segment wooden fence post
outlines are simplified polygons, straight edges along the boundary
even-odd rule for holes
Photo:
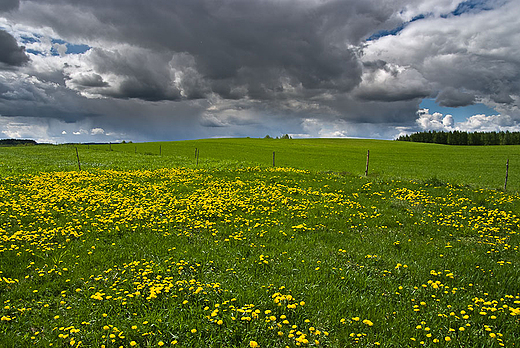
[[[196,164],[198,167],[199,161],[199,151],[197,148],[196,155]]]
[[[367,156],[366,165],[365,176],[368,176],[369,162],[369,155],[370,153],[368,149],[367,152]]]
[[[161,151],[161,145],[159,145],[159,154],[160,156],[162,152]]]
[[[507,187],[508,176],[509,160],[510,159],[507,159],[506,166],[506,174],[505,178],[504,191],[506,191]]]
[[[273,167],[275,167],[275,153],[273,150],[273,155],[272,159]]]
[[[111,142],[109,142],[109,150],[112,151],[111,144]]]
[[[81,167],[80,162],[79,155],[77,147],[75,147],[77,158],[79,171],[81,171]]]

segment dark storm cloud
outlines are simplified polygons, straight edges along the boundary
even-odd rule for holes
[[[497,94],[493,95],[492,96],[492,100],[497,103],[504,104],[510,104],[514,102],[510,95],[507,91],[503,91]]]
[[[450,87],[447,87],[439,93],[436,99],[437,104],[441,106],[448,107],[459,107],[471,105],[475,103],[475,95]]]
[[[0,12],[8,11],[16,9],[19,7],[19,0],[2,0],[0,3]]]
[[[20,47],[17,42],[15,38],[10,34],[3,30],[0,30],[0,68],[2,68],[2,63],[5,66],[21,66],[29,61],[29,57],[26,55],[24,47]]]
[[[362,82],[353,94],[360,100],[390,102],[416,100],[429,96],[431,93],[431,89],[429,85],[422,75],[416,70],[407,68],[403,68],[397,65],[388,63],[382,60],[377,60],[373,61],[363,61],[364,73],[362,77]]]
[[[82,87],[88,88],[93,87],[108,87],[109,85],[100,75],[93,73],[94,74],[89,74],[85,75],[83,74],[75,79],[74,78],[74,83],[81,88]]]
[[[262,100],[283,97],[284,87],[279,79],[283,78],[293,86],[301,85],[303,89],[316,93],[326,90],[336,93],[349,92],[361,82],[362,67],[349,44],[356,44],[394,13],[392,9],[375,1],[330,1],[326,2],[276,1],[201,0],[185,1],[154,1],[153,6],[136,0],[102,1],[50,1],[24,2],[24,21],[49,25],[65,38],[73,39],[86,36],[91,40],[104,40],[116,42],[125,42],[161,55],[185,53],[193,58],[195,71],[203,78],[191,86],[190,92],[181,95],[162,82],[157,82],[155,70],[160,71],[161,67],[148,65],[132,66],[131,72],[121,72],[125,82],[121,83],[118,90],[106,89],[107,96],[122,98],[138,98],[146,100],[175,100],[179,98],[201,98],[212,92],[231,99],[247,97]],[[104,67],[110,72],[118,73],[119,67],[114,65]],[[52,15],[56,8],[60,8],[60,16]],[[126,57],[122,57],[122,66],[127,66]],[[83,13],[83,18],[78,18],[78,9]]]

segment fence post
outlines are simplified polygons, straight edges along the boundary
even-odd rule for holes
[[[198,167],[199,161],[199,151],[197,148],[196,155],[196,164]]]
[[[368,149],[367,152],[367,156],[366,165],[365,176],[368,176],[369,164],[369,155],[370,153]]]
[[[75,147],[77,158],[79,171],[81,171],[81,167],[80,162],[79,155],[77,147]]]
[[[160,156],[162,152],[161,151],[161,145],[159,145],[159,154]]]
[[[507,187],[508,176],[509,160],[510,159],[507,159],[506,166],[506,174],[505,178],[504,191],[506,191]]]
[[[275,167],[275,153],[273,150],[273,158],[272,159],[273,167]]]

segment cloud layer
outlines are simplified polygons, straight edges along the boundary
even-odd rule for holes
[[[89,135],[114,140],[124,137],[134,140],[181,139],[214,136],[254,136],[290,134],[305,136],[361,136],[393,138],[405,129],[446,126],[442,120],[427,119],[417,111],[422,98],[435,98],[440,106],[457,107],[483,103],[495,109],[501,118],[520,119],[518,104],[520,93],[520,5],[514,1],[401,0],[389,2],[370,0],[261,0],[257,1],[227,0],[157,1],[145,5],[141,0],[88,1],[64,0],[9,1],[0,4],[0,115],[5,119],[17,117],[28,125],[44,124],[51,130],[41,136],[56,141],[85,141]]]
[[[27,56],[23,47],[19,47],[17,42],[15,38],[11,35],[5,31],[0,30],[0,66],[5,68],[11,66],[21,66],[29,61],[29,57]]]

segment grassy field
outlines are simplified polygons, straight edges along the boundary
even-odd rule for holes
[[[362,175],[365,171],[367,150],[370,150],[369,173],[374,177],[412,179],[437,179],[450,183],[490,188],[503,188],[506,168],[506,160],[510,159],[509,188],[520,191],[520,146],[490,146],[472,147],[376,140],[356,139],[297,139],[287,140],[265,139],[207,139],[190,141],[135,144],[120,144],[111,146],[113,150],[135,153],[159,154],[159,146],[162,154],[185,157],[190,159],[194,158],[194,149],[198,148],[200,160],[219,160],[247,162],[268,166],[272,164],[272,153],[275,152],[275,165],[318,171],[330,171],[351,173],[355,175]],[[109,145],[102,145],[98,148],[106,150]]]
[[[504,153],[513,161],[514,147],[482,149],[480,166],[475,166],[465,149],[392,142],[358,141],[286,141],[245,139],[170,143],[112,145],[113,152],[98,146],[79,146],[82,171],[78,171],[75,147],[55,146],[0,148],[0,347],[314,347],[484,347],[517,346],[520,340],[519,193],[483,189],[483,160]],[[380,156],[398,163],[426,163],[413,155],[426,150],[441,162],[411,176],[376,160]],[[466,175],[475,182],[447,183],[462,165],[451,167],[448,152],[455,151],[475,172]],[[367,143],[370,147],[375,174],[363,176]],[[333,160],[334,156],[352,159],[360,155],[356,169]],[[272,151],[276,151],[279,166],[286,162],[296,168],[271,167]],[[200,148],[199,165],[194,164],[194,147]],[[323,167],[318,163],[319,153],[329,155]],[[384,146],[400,148],[405,160]],[[439,167],[452,168],[448,174],[439,173]],[[267,151],[265,163],[258,159]],[[306,148],[304,156],[296,146]],[[224,151],[219,144],[228,144]]]

